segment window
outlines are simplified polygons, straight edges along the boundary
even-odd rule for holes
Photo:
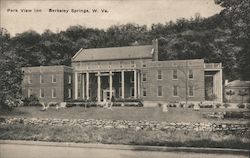
[[[40,98],[44,98],[44,89],[40,89]]]
[[[124,67],[123,66],[123,61],[120,61],[120,68]]]
[[[71,83],[72,78],[71,75],[68,75],[68,84],[72,84]]]
[[[158,97],[162,97],[162,93],[163,95],[162,90],[162,86],[158,86],[157,91],[157,95]]]
[[[40,83],[44,83],[44,79],[43,75],[40,75]]]
[[[71,93],[71,89],[69,87],[68,92],[68,98],[71,98],[72,94]]]
[[[157,77],[158,75],[157,79],[160,80],[162,79],[162,71],[160,70],[158,70],[158,74]]]
[[[189,79],[193,79],[194,78],[193,71],[194,70],[189,69],[188,73],[188,77]]]
[[[146,88],[143,88],[142,93],[143,96],[145,97],[147,94]]]
[[[29,98],[32,94],[32,89],[28,89],[28,96]]]
[[[173,86],[173,96],[176,96],[174,97],[178,96],[178,86],[174,85],[176,86]]]
[[[31,75],[26,76],[28,77],[28,83],[31,84],[32,84],[32,79]]]
[[[146,73],[142,73],[142,81],[146,81]]]
[[[52,75],[52,83],[56,83],[56,76],[54,75]]]
[[[131,87],[130,90],[130,96],[133,97],[134,97],[134,87]]]
[[[178,79],[177,70],[175,70],[177,69],[173,70],[173,79]]]
[[[188,95],[191,97],[195,96],[194,95],[194,91],[193,86],[189,86],[188,89]]]
[[[52,98],[56,98],[56,89],[54,88],[52,88]]]
[[[135,62],[133,61],[131,61],[131,67],[135,67]]]
[[[146,63],[143,59],[142,63],[142,67],[146,67]]]

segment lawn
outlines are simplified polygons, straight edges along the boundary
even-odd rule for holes
[[[58,118],[79,119],[77,118],[86,119],[96,119],[119,120],[132,120],[136,121],[141,120],[157,121],[174,122],[232,122],[236,123],[241,122],[246,122],[249,120],[239,119],[229,119],[231,120],[226,119],[220,120],[222,119],[213,119],[203,118],[201,114],[217,111],[238,111],[243,109],[200,109],[200,111],[194,111],[193,109],[185,108],[169,108],[169,112],[163,112],[161,107],[115,107],[111,110],[98,107],[85,108],[83,107],[73,107],[62,109],[57,110],[53,107],[52,107],[46,111],[40,111],[41,107],[19,107],[8,113],[0,112],[0,116],[11,117],[25,117],[48,118]]]

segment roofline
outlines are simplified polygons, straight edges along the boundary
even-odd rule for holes
[[[143,59],[152,59],[152,57],[142,57],[140,58],[126,58],[112,59],[105,59],[97,60],[99,59],[95,60],[72,60],[72,62],[89,62],[92,61],[90,62],[103,61],[108,61],[123,60],[128,60]]]
[[[82,48],[71,58],[74,59],[75,59],[78,54],[84,49]]]
[[[35,68],[48,67],[61,67],[65,68],[74,69],[72,67],[64,65],[50,65],[48,66],[32,66],[20,67],[23,68]]]

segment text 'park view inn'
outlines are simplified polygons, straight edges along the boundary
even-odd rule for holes
[[[195,104],[208,100],[210,96],[216,96],[214,102],[223,103],[222,63],[204,63],[204,59],[158,61],[158,41],[156,38],[151,45],[130,46],[120,47],[101,48],[89,49],[81,49],[71,58],[71,67],[61,65],[55,66],[23,67],[24,77],[22,85],[22,92],[25,97],[29,97],[31,95],[35,95],[39,98],[40,102],[49,103],[53,103],[73,101],[76,102],[93,101],[100,105],[105,102],[109,101],[113,98],[118,101],[140,100],[144,106],[156,106],[160,104],[173,103],[184,103],[191,102]]]

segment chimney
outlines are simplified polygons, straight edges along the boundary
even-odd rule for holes
[[[152,41],[154,49],[153,56],[153,61],[158,61],[158,39],[156,39]]]

